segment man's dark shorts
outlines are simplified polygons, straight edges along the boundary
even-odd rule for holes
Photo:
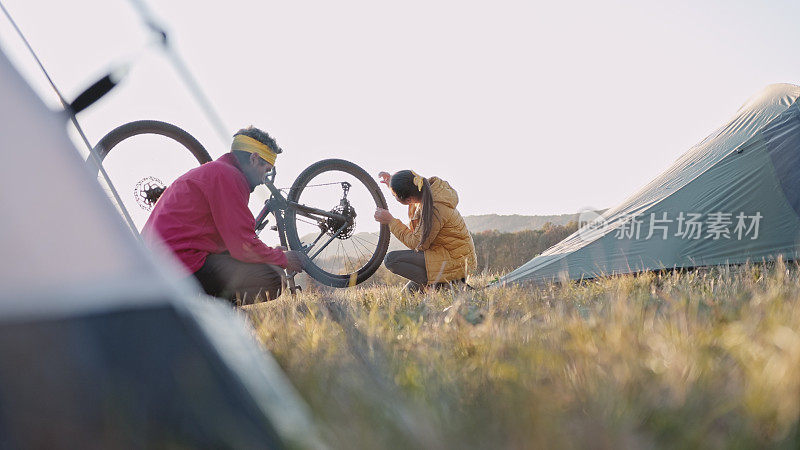
[[[280,294],[282,286],[281,267],[266,264],[246,263],[235,259],[226,253],[222,254],[210,254],[201,268],[193,274],[200,283],[207,294],[218,297],[227,299],[233,303],[248,304],[277,298]]]

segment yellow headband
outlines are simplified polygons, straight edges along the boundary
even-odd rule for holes
[[[256,154],[274,166],[276,161],[277,155],[270,147],[248,136],[242,135],[235,135],[231,146],[231,150],[237,150]]]
[[[417,190],[421,192],[423,185],[423,178],[412,170],[411,172],[414,176],[413,181],[414,185],[419,189]]]

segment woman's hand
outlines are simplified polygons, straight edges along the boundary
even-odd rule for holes
[[[380,182],[386,184],[388,187],[391,178],[390,174],[384,171],[383,171],[378,174],[378,175]]]
[[[388,224],[394,219],[390,212],[386,209],[381,208],[377,208],[374,217],[376,221],[382,224]]]

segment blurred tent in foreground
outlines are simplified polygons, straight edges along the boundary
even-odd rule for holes
[[[499,283],[542,282],[587,279],[603,276],[665,269],[771,261],[779,257],[792,260],[798,258],[800,231],[800,106],[797,101],[800,96],[800,87],[788,84],[777,84],[769,86],[746,102],[733,118],[683,155],[670,168],[620,205],[605,212],[562,241],[499,280]],[[647,157],[648,146],[645,141],[642,145],[642,157]]]
[[[0,448],[238,448],[313,447],[319,445],[306,407],[269,354],[257,346],[243,319],[229,306],[200,294],[194,285],[173,275],[170,261],[156,261],[127,228],[66,135],[67,113],[49,110],[0,51],[0,208],[0,245],[3,250],[0,266],[0,429]]]

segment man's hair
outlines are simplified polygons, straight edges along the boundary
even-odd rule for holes
[[[267,133],[251,125],[251,126],[239,130],[232,136],[243,135],[252,138],[268,146],[271,150],[277,154],[282,153],[282,149],[278,145],[276,141]]]

